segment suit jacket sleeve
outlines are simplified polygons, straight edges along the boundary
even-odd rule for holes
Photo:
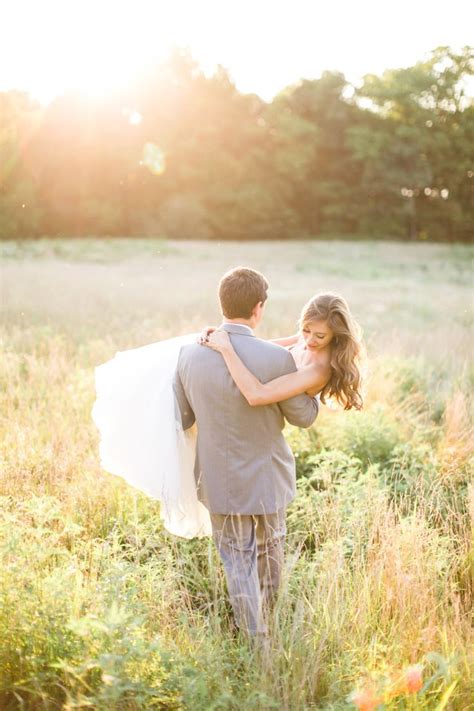
[[[304,428],[309,428],[314,422],[319,412],[319,404],[318,400],[303,393],[280,402],[278,404],[284,416],[289,423],[296,426]],[[284,363],[282,375],[297,371],[294,360],[290,353],[288,353]]]
[[[196,418],[184,390],[179,370],[179,361],[175,372],[173,382],[173,387],[179,411],[180,411],[182,424],[184,430],[189,429],[194,423]]]

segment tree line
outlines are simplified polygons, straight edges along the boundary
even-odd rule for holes
[[[438,47],[425,59],[408,68],[387,70],[380,76],[366,74],[360,87],[352,87],[341,72],[324,72],[319,79],[304,79],[280,92],[270,103],[256,95],[239,93],[226,70],[220,66],[212,76],[206,76],[187,51],[175,50],[165,62],[150,65],[133,85],[99,99],[69,90],[44,107],[25,91],[13,90],[0,93],[0,236],[5,239],[51,236],[154,236],[226,240],[314,238],[333,235],[420,240],[467,241],[472,237],[474,166],[474,107],[467,88],[474,75],[474,50],[470,46],[456,52],[447,47]]]

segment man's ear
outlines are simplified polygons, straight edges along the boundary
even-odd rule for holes
[[[251,314],[256,317],[259,311],[259,307],[264,303],[262,302],[257,302],[253,308]]]
[[[260,321],[263,317],[264,306],[265,302],[261,301],[256,304],[256,305],[253,312],[254,316]]]

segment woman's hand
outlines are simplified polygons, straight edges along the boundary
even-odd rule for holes
[[[231,347],[231,342],[228,334],[226,331],[214,330],[202,344],[218,352],[223,353]]]
[[[199,336],[198,335],[197,341],[199,344],[204,345],[207,341],[210,334],[216,331],[216,327],[206,326],[202,331]]]

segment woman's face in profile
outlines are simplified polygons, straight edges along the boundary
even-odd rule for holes
[[[316,351],[328,345],[331,341],[333,337],[333,332],[328,325],[326,321],[320,321],[316,320],[304,324],[301,330],[303,336],[306,344],[306,348],[311,351]]]

